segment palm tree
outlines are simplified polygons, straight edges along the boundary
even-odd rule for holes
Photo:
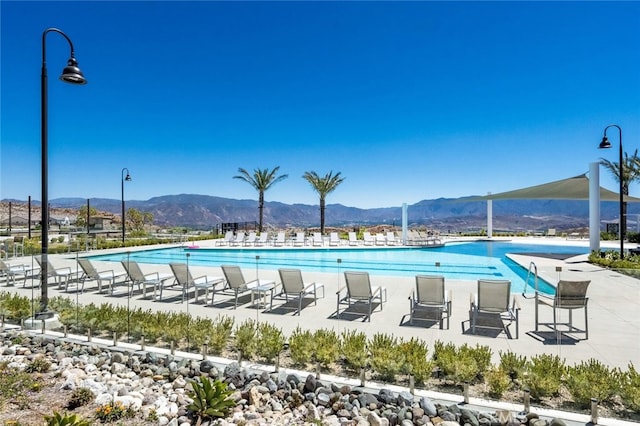
[[[320,196],[320,232],[324,235],[325,215],[325,202],[327,194],[335,190],[339,184],[343,182],[345,178],[340,176],[342,174],[339,172],[334,175],[332,171],[331,171],[323,177],[320,177],[316,172],[312,171],[310,172],[304,172],[303,178],[308,181]]]
[[[262,232],[263,228],[264,193],[267,190],[276,183],[287,178],[287,174],[276,176],[280,167],[278,166],[272,170],[266,169],[255,169],[251,175],[247,170],[240,168],[238,169],[239,175],[234,176],[233,178],[242,180],[248,183],[256,189],[259,193],[259,232]]]
[[[629,187],[632,182],[640,181],[640,157],[638,157],[638,150],[636,149],[631,157],[626,152],[624,153],[623,170],[622,191],[624,196],[629,196]],[[618,183],[620,182],[620,166],[618,162],[613,162],[601,157],[600,164],[610,171]],[[621,236],[623,236],[626,231],[626,219],[627,203],[623,202],[623,217],[620,218],[620,228]]]

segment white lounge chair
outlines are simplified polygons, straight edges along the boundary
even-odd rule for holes
[[[373,237],[370,233],[365,231],[363,234],[364,245],[370,246],[375,245],[375,237]]]
[[[317,304],[318,292],[322,288],[322,297],[325,296],[323,284],[313,282],[309,284],[304,283],[300,269],[278,269],[281,280],[281,291],[273,296],[271,300],[270,310],[273,310],[273,298],[284,296],[286,303],[289,299],[289,297],[298,297],[298,307],[294,315],[299,315],[302,308],[302,301],[307,296],[312,296],[315,305]]]
[[[306,244],[305,237],[305,233],[303,232],[297,232],[294,240],[293,243],[294,246],[303,246]]]
[[[352,246],[356,246],[361,244],[362,242],[362,240],[358,240],[356,232],[352,231],[348,233],[349,239],[349,245]]]
[[[21,279],[23,282],[23,287],[26,286],[26,280],[28,277],[32,277],[36,275],[39,270],[37,267],[32,268],[30,265],[24,264],[10,264],[0,260],[0,277],[4,277],[6,282],[7,286],[16,284],[16,279]]]
[[[286,233],[284,232],[278,232],[278,233],[274,242],[274,246],[284,246],[286,243]]]
[[[221,268],[225,277],[226,285],[220,289],[214,289],[212,293],[212,305],[215,293],[229,290],[235,295],[234,308],[236,310],[238,303],[238,295],[247,291],[252,291],[260,287],[266,288],[270,286],[271,292],[275,287],[274,282],[269,280],[253,280],[249,281],[245,280],[241,270],[238,266],[230,265],[221,265]]]
[[[47,256],[47,283],[49,278],[54,277],[56,282],[58,285],[58,289],[61,290],[64,285],[65,291],[68,287],[69,282],[72,278],[77,277],[75,272],[72,271],[70,267],[54,268]],[[42,271],[42,260],[40,256],[35,256],[35,260],[37,261],[39,265]]]
[[[323,238],[321,233],[319,232],[314,232],[312,242],[313,246],[323,246]]]
[[[245,240],[246,236],[245,232],[243,231],[238,231],[235,237],[231,242],[230,245],[235,246],[242,246]]]
[[[395,245],[397,244],[397,240],[395,235],[393,231],[388,231],[386,234],[385,241],[387,245]]]
[[[250,232],[248,236],[246,238],[243,243],[244,246],[252,246],[255,244],[256,240],[256,233],[254,232]]]
[[[269,243],[269,234],[267,231],[263,231],[262,233],[261,231],[259,238],[255,241],[254,245],[257,246],[267,246]]]
[[[164,282],[174,277],[172,274],[160,274],[159,272],[155,272],[144,274],[137,262],[129,260],[123,260],[121,262],[127,274],[128,278],[126,282],[130,287],[128,290],[130,295],[132,294],[134,285],[138,285],[138,290],[142,289],[144,298],[146,299],[147,287],[152,287],[154,292],[153,297],[155,300],[156,291],[164,286]],[[113,296],[114,285],[111,288],[111,293]]]
[[[383,233],[379,233],[375,235],[375,245],[378,246],[382,246],[386,245],[386,239],[384,234]]]
[[[225,234],[224,238],[220,238],[216,240],[216,244],[217,246],[230,245],[230,244],[234,237],[233,231],[227,231]]]
[[[435,311],[437,314],[436,319],[439,323],[440,329],[443,329],[443,320],[446,315],[447,322],[447,329],[449,329],[451,310],[451,291],[448,296],[445,292],[445,280],[443,276],[436,276],[416,275],[416,287],[411,293],[409,297],[410,305],[410,324],[413,324],[415,316],[420,312],[430,312]]]
[[[360,272],[344,271],[346,285],[337,291],[337,308],[336,315],[340,318],[340,305],[347,305],[346,309],[359,303],[364,303],[368,305],[368,313],[365,320],[370,321],[371,314],[373,310],[373,304],[378,302],[381,310],[384,302],[386,302],[387,296],[386,288],[382,287],[372,287],[370,281],[368,272]]]
[[[337,232],[331,232],[330,234],[329,245],[332,246],[339,246],[341,243],[339,236]]]
[[[127,273],[117,273],[113,270],[96,271],[96,269],[90,260],[85,258],[78,258],[78,262],[83,272],[79,279],[81,285],[80,292],[83,292],[86,281],[96,281],[98,285],[98,292],[102,292],[102,282],[106,281],[111,289],[114,286],[117,279],[121,279],[123,280],[127,277]]]
[[[214,289],[216,285],[225,283],[224,277],[206,275],[193,278],[189,269],[188,268],[186,263],[170,263],[170,267],[177,283],[181,287],[182,293],[182,300],[185,300],[191,287],[193,287],[195,291],[195,301],[197,304],[200,290],[205,290],[205,305],[206,305],[210,291]],[[162,287],[161,285],[159,300],[162,300]]]
[[[482,279],[478,281],[478,290],[475,298],[471,298],[469,315],[470,313],[471,333],[475,334],[477,328],[499,328],[492,324],[486,325],[478,325],[478,318],[482,315],[491,316],[497,318],[501,325],[500,329],[503,329],[510,339],[511,335],[507,327],[515,321],[516,329],[515,339],[519,338],[519,314],[520,306],[514,294],[513,298],[510,293],[511,282],[507,280],[486,280]],[[505,325],[504,320],[509,322]]]

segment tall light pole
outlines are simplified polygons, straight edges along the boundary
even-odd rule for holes
[[[612,124],[605,127],[603,138],[599,146],[600,149],[611,148],[612,146],[608,139],[606,134],[608,129],[611,127],[616,127],[619,132],[619,223],[620,245],[620,258],[624,260],[624,231],[623,227],[624,219],[624,175],[622,133],[621,127],[615,124]]]
[[[121,177],[122,177],[121,182],[121,207],[122,229],[122,242],[124,247],[125,239],[125,211],[124,188],[124,182],[133,180],[130,175],[128,168],[122,168]],[[126,170],[126,176],[124,175]]]
[[[47,28],[42,35],[42,58],[41,81],[41,148],[42,152],[41,157],[41,219],[42,223],[41,228],[41,255],[42,259],[41,276],[41,285],[40,318],[52,317],[52,313],[48,313],[48,291],[47,287],[48,275],[48,261],[47,257],[48,249],[48,230],[49,226],[48,195],[48,95],[46,57],[46,35],[51,32],[57,33],[63,36],[67,41],[70,47],[70,57],[60,77],[62,81],[72,84],[83,85],[87,82],[75,59],[73,44],[69,37],[60,30],[56,28]]]

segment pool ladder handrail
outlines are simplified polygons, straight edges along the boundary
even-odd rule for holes
[[[538,275],[537,266],[535,262],[531,261],[528,268],[527,279],[526,277],[525,286],[522,295],[524,299],[528,298],[526,295],[526,290],[529,285],[529,279],[532,274],[532,268],[533,270],[534,282],[534,286],[535,290],[534,297],[538,294]]]

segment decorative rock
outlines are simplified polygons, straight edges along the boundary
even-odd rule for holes
[[[388,389],[384,388],[379,391],[378,399],[382,402],[386,404],[395,404],[397,400],[397,397],[394,392]]]
[[[422,397],[419,402],[420,408],[424,409],[424,414],[425,414],[430,417],[433,417],[437,415],[437,410],[435,405],[432,401],[432,400],[426,397]]]
[[[565,422],[563,420],[556,418],[555,418],[550,421],[549,426],[567,426]]]
[[[479,422],[477,417],[473,411],[468,409],[461,409],[461,414],[460,423],[464,425],[464,424],[468,424],[472,426],[479,426]]]
[[[397,401],[397,403],[401,406],[410,406],[412,405],[414,400],[414,396],[409,392],[405,391],[403,391],[398,394]]]
[[[307,376],[305,383],[304,390],[308,391],[309,392],[315,392],[316,389],[318,385],[317,381],[315,377],[315,376],[311,374]]]

